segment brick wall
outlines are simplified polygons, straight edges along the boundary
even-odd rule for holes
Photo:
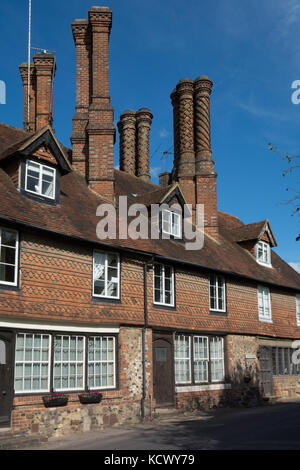
[[[144,325],[144,287],[143,260],[138,257],[121,254],[121,302],[106,302],[92,299],[92,262],[93,248],[85,245],[71,245],[61,238],[55,237],[44,239],[36,233],[26,231],[21,233],[21,251],[20,290],[0,289],[0,314],[26,318],[47,319],[84,322],[88,321],[140,325]],[[273,323],[265,323],[258,320],[257,284],[239,279],[227,278],[227,316],[212,315],[209,310],[209,275],[206,271],[194,270],[187,271],[180,267],[175,267],[175,288],[176,304],[175,308],[167,308],[153,305],[153,270],[148,270],[148,302],[149,324],[153,326],[201,331],[273,336],[291,338],[300,338],[300,330],[296,323],[296,307],[295,294],[271,287],[272,315]]]

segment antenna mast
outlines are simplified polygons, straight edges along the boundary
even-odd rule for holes
[[[29,8],[28,27],[28,87],[27,106],[27,130],[29,130],[30,124],[30,75],[31,55],[31,0],[29,0]]]

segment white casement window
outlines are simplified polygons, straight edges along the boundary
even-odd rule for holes
[[[48,392],[50,389],[50,363],[51,337],[48,335],[40,334],[18,333],[16,337],[15,370],[15,376],[14,380],[16,393],[33,392]]]
[[[180,384],[191,383],[191,337],[189,336],[180,335],[175,338],[175,349],[174,353],[175,367],[175,383]]]
[[[115,371],[116,367],[115,360],[115,337],[92,336],[88,338],[88,385],[89,389],[107,389],[116,387],[115,378]]]
[[[116,299],[120,299],[120,258],[118,254],[108,253],[95,251],[93,257],[93,296],[107,298]]]
[[[300,326],[300,294],[297,294],[296,297],[296,311],[297,325]]]
[[[268,322],[272,322],[272,321],[271,298],[269,288],[262,286],[258,286],[258,302],[259,320],[262,321]]]
[[[85,360],[85,337],[81,336],[74,336],[60,335],[54,337],[53,385],[54,391],[80,390],[84,390]]]
[[[160,264],[154,264],[154,303],[157,304],[169,306],[174,306],[174,271],[173,267]]]
[[[264,242],[262,241],[258,241],[256,245],[256,259],[258,263],[267,266],[271,266],[271,249],[269,243]]]
[[[193,384],[220,382],[224,382],[225,378],[224,345],[224,339],[221,337],[208,336],[188,335],[175,335],[174,351],[175,371],[175,382],[177,385],[186,384]]]
[[[164,209],[162,212],[162,232],[168,235],[171,235],[177,238],[181,238],[182,233],[181,222],[181,215],[171,211]]]
[[[208,382],[208,372],[209,356],[208,337],[194,336],[193,341],[194,339],[194,358],[193,362],[194,366],[194,377],[195,383],[204,382]]]
[[[210,278],[210,310],[215,311],[225,312],[226,310],[226,287],[225,280],[223,276],[215,275],[211,275]]]
[[[210,345],[210,356],[211,378],[211,382],[219,382],[224,381],[225,377],[224,366],[224,339],[219,337],[211,338]]]
[[[16,286],[18,282],[18,268],[19,246],[19,241],[18,232],[8,229],[0,228],[0,284]]]
[[[48,166],[32,161],[28,160],[26,163],[25,188],[25,190],[31,193],[51,199],[55,199],[55,188],[56,170]]]

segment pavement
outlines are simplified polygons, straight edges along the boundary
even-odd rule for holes
[[[100,450],[104,451],[169,450],[183,451],[202,450],[300,450],[300,400],[285,401],[252,408],[229,408],[213,410],[208,412],[198,412],[174,415],[170,414],[161,415],[148,422],[102,429],[97,431],[57,438],[51,438],[46,442],[33,445],[19,446],[19,450]]]

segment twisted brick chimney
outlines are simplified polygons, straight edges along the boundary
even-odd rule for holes
[[[212,156],[211,144],[210,121],[210,99],[213,83],[207,76],[200,76],[194,81],[195,97],[195,133],[196,155],[196,166],[195,170],[196,180],[196,202],[199,204],[204,204],[204,226],[207,233],[218,240],[219,236],[218,223],[217,192],[216,181],[217,177]]]
[[[24,93],[24,129],[30,132],[34,132],[48,125],[53,126],[53,84],[56,68],[54,55],[46,53],[39,53],[33,56],[33,64],[30,64],[30,77],[29,100],[29,121],[28,117],[28,64],[26,63],[20,65],[19,67],[23,83]]]
[[[126,110],[121,114],[120,119],[118,123],[118,127],[120,138],[120,170],[127,172],[127,173],[136,176],[136,115],[135,111],[130,110]]]
[[[207,76],[200,76],[195,81],[186,78],[181,80],[171,94],[171,98],[173,109],[174,131],[174,165],[172,173],[172,181],[178,181],[188,203],[193,205],[198,204],[204,204],[204,227],[206,232],[217,240],[219,239],[216,180],[217,176],[214,166],[214,162],[212,157],[210,127],[210,97],[213,83]]]
[[[153,116],[149,109],[143,108],[136,112],[129,110],[122,113],[118,126],[120,137],[120,169],[130,174],[138,177],[147,182],[150,182],[150,130]]]

